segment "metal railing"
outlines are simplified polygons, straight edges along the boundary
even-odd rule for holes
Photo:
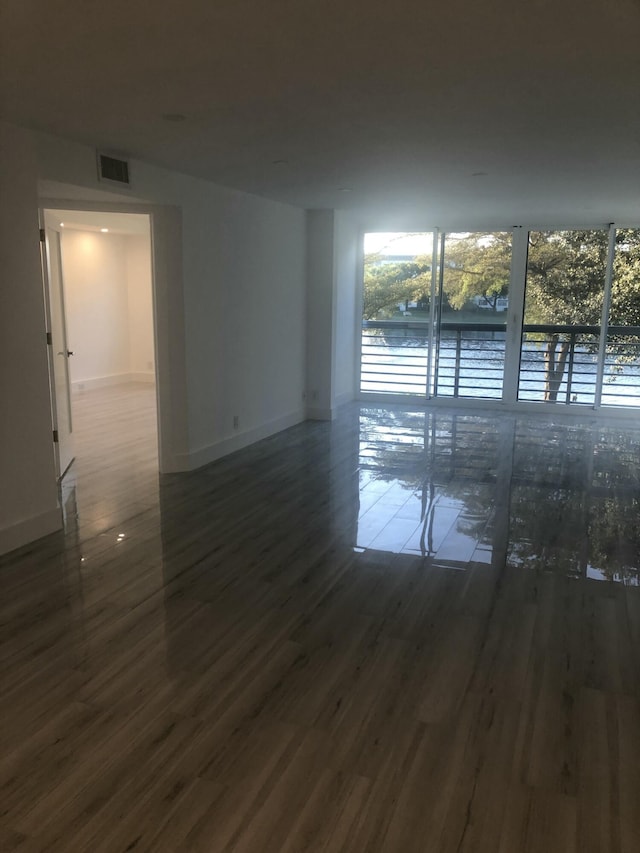
[[[502,398],[506,333],[506,323],[466,323],[442,322],[431,344],[428,323],[423,321],[364,321],[362,333],[361,390],[376,393],[424,396],[427,390],[427,355],[429,345],[434,347],[433,393],[440,397],[498,399]],[[597,384],[599,325],[576,325],[524,324],[521,344],[518,395],[519,400],[545,400],[569,404],[594,404]],[[608,326],[601,404],[615,406],[640,406],[640,326]]]
[[[502,397],[506,332],[506,323],[490,323],[464,324],[449,322],[441,322],[435,362],[434,393],[439,396],[456,397],[473,397],[498,399]]]
[[[640,405],[640,326],[609,326],[607,332],[607,344],[604,362],[604,380],[602,392],[602,405],[612,405],[635,406]]]
[[[364,321],[362,335],[361,376],[361,390],[382,393],[425,395],[427,380],[427,356],[429,344],[429,324],[425,322]]]
[[[589,404],[594,404],[597,372],[597,353],[600,331],[598,326],[580,325],[525,324],[523,328],[523,337],[521,345],[518,400],[545,400],[555,402]]]

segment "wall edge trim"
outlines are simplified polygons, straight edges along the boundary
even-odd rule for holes
[[[63,525],[61,507],[43,512],[26,519],[21,520],[1,529],[0,530],[0,555],[3,555],[29,544],[43,537],[62,529]]]
[[[203,446],[185,454],[177,454],[173,460],[175,467],[168,468],[166,473],[175,473],[194,470],[215,461],[236,451],[249,446],[261,440],[305,421],[305,413],[304,409],[298,409],[246,431],[230,436],[212,444]]]

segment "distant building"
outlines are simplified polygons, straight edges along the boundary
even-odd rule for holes
[[[473,297],[472,302],[479,308],[485,310],[494,310],[497,312],[503,312],[508,310],[508,296],[499,296],[495,302],[495,307],[493,299],[481,295]]]

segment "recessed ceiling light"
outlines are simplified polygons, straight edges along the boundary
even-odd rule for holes
[[[60,227],[64,227],[64,222],[61,222],[59,223]]]
[[[163,114],[162,118],[166,121],[176,123],[182,122],[186,120],[186,115],[179,113],[166,113],[168,114]]]
[[[346,193],[352,192],[352,188],[348,187],[340,187],[337,189],[341,192]]]
[[[108,233],[109,229],[107,228],[102,228],[99,230],[103,233]]]

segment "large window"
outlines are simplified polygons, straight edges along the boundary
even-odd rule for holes
[[[424,398],[466,398],[575,407],[640,407],[640,229],[611,228],[533,231],[454,232],[437,235],[433,232],[366,234],[365,247],[360,389],[364,394]]]
[[[437,358],[434,392],[436,396],[488,398],[498,399],[502,398],[505,357],[505,349],[512,243],[511,232],[447,233],[442,240]]]
[[[589,404],[595,403],[601,315],[603,306],[608,240],[607,231],[539,231],[529,232],[523,329],[518,396],[520,400]]]
[[[387,394],[416,395],[424,396],[427,391],[427,378],[431,337],[430,331],[433,249],[433,232],[403,233],[373,233],[365,235],[362,350],[360,387],[362,391]]]
[[[616,234],[607,330],[603,369],[602,404],[613,406],[640,406],[640,229],[617,229]]]

